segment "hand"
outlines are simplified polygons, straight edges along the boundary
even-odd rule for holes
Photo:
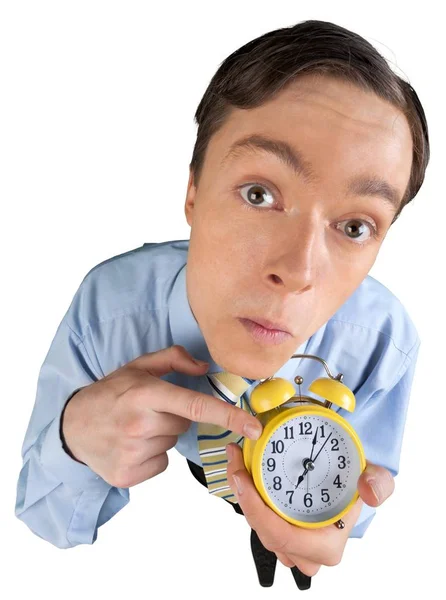
[[[75,459],[84,463],[111,485],[119,487],[130,487],[157,475],[166,469],[168,464],[167,450],[175,446],[179,435],[187,431],[192,421],[212,423],[243,435],[253,435],[243,431],[246,424],[262,429],[260,421],[245,411],[213,396],[184,388],[163,380],[159,378],[172,371],[201,376],[207,372],[209,364],[197,364],[183,346],[175,345],[159,351],[145,354],[130,362],[98,381],[79,390],[67,403],[63,417],[61,432],[68,448]]]
[[[360,497],[352,507],[342,518],[345,524],[345,529],[338,529],[333,525],[315,529],[306,529],[287,522],[265,504],[257,490],[251,477],[245,468],[242,450],[237,444],[229,444],[226,448],[228,456],[227,479],[249,524],[256,532],[265,548],[275,553],[280,561],[286,566],[291,567],[296,566],[305,574],[311,577],[317,573],[322,565],[333,566],[340,563],[349,534],[357,521],[364,502],[374,507],[383,503],[394,492],[394,480],[389,470],[368,462],[358,481],[358,490]],[[378,495],[374,495],[369,479],[374,479]],[[233,480],[233,475],[237,478],[240,491],[238,491],[237,482]]]

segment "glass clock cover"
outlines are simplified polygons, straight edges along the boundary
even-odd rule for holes
[[[272,503],[286,515],[298,521],[311,523],[324,521],[333,518],[349,505],[357,490],[357,484],[361,471],[360,453],[353,439],[343,426],[326,416],[316,415],[297,415],[276,428],[268,440],[262,456],[261,471],[263,486]]]

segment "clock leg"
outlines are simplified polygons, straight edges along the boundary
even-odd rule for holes
[[[261,542],[255,530],[251,529],[251,548],[258,576],[259,582],[262,587],[270,587],[273,585],[277,560],[277,557],[275,553],[265,548]]]
[[[295,566],[290,568],[294,579],[299,590],[305,590],[310,589],[311,585],[311,577],[303,573],[299,570],[297,566]]]

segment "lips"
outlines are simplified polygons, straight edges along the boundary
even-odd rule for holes
[[[277,322],[273,322],[265,319],[261,319],[248,317],[243,317],[246,319],[258,324],[267,329],[272,330],[283,331],[287,333],[292,334],[292,332],[283,324]]]

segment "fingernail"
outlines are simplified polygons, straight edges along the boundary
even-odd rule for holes
[[[260,427],[249,424],[246,424],[243,429],[244,432],[246,436],[252,439],[257,440],[261,436],[262,432],[262,428]]]
[[[370,478],[366,480],[368,484],[371,488],[373,493],[375,496],[377,503],[381,502],[383,495],[383,491],[379,483],[376,479]]]
[[[242,493],[242,489],[241,482],[239,477],[235,475],[233,475],[233,479],[236,487],[236,493],[239,495],[243,494]]]
[[[194,363],[195,361],[199,366],[203,366],[209,364],[207,361],[197,360],[199,359],[194,359]]]
[[[233,452],[234,452],[232,447],[230,446],[232,445],[227,445],[226,448],[226,453],[228,461],[229,464],[233,457]]]

